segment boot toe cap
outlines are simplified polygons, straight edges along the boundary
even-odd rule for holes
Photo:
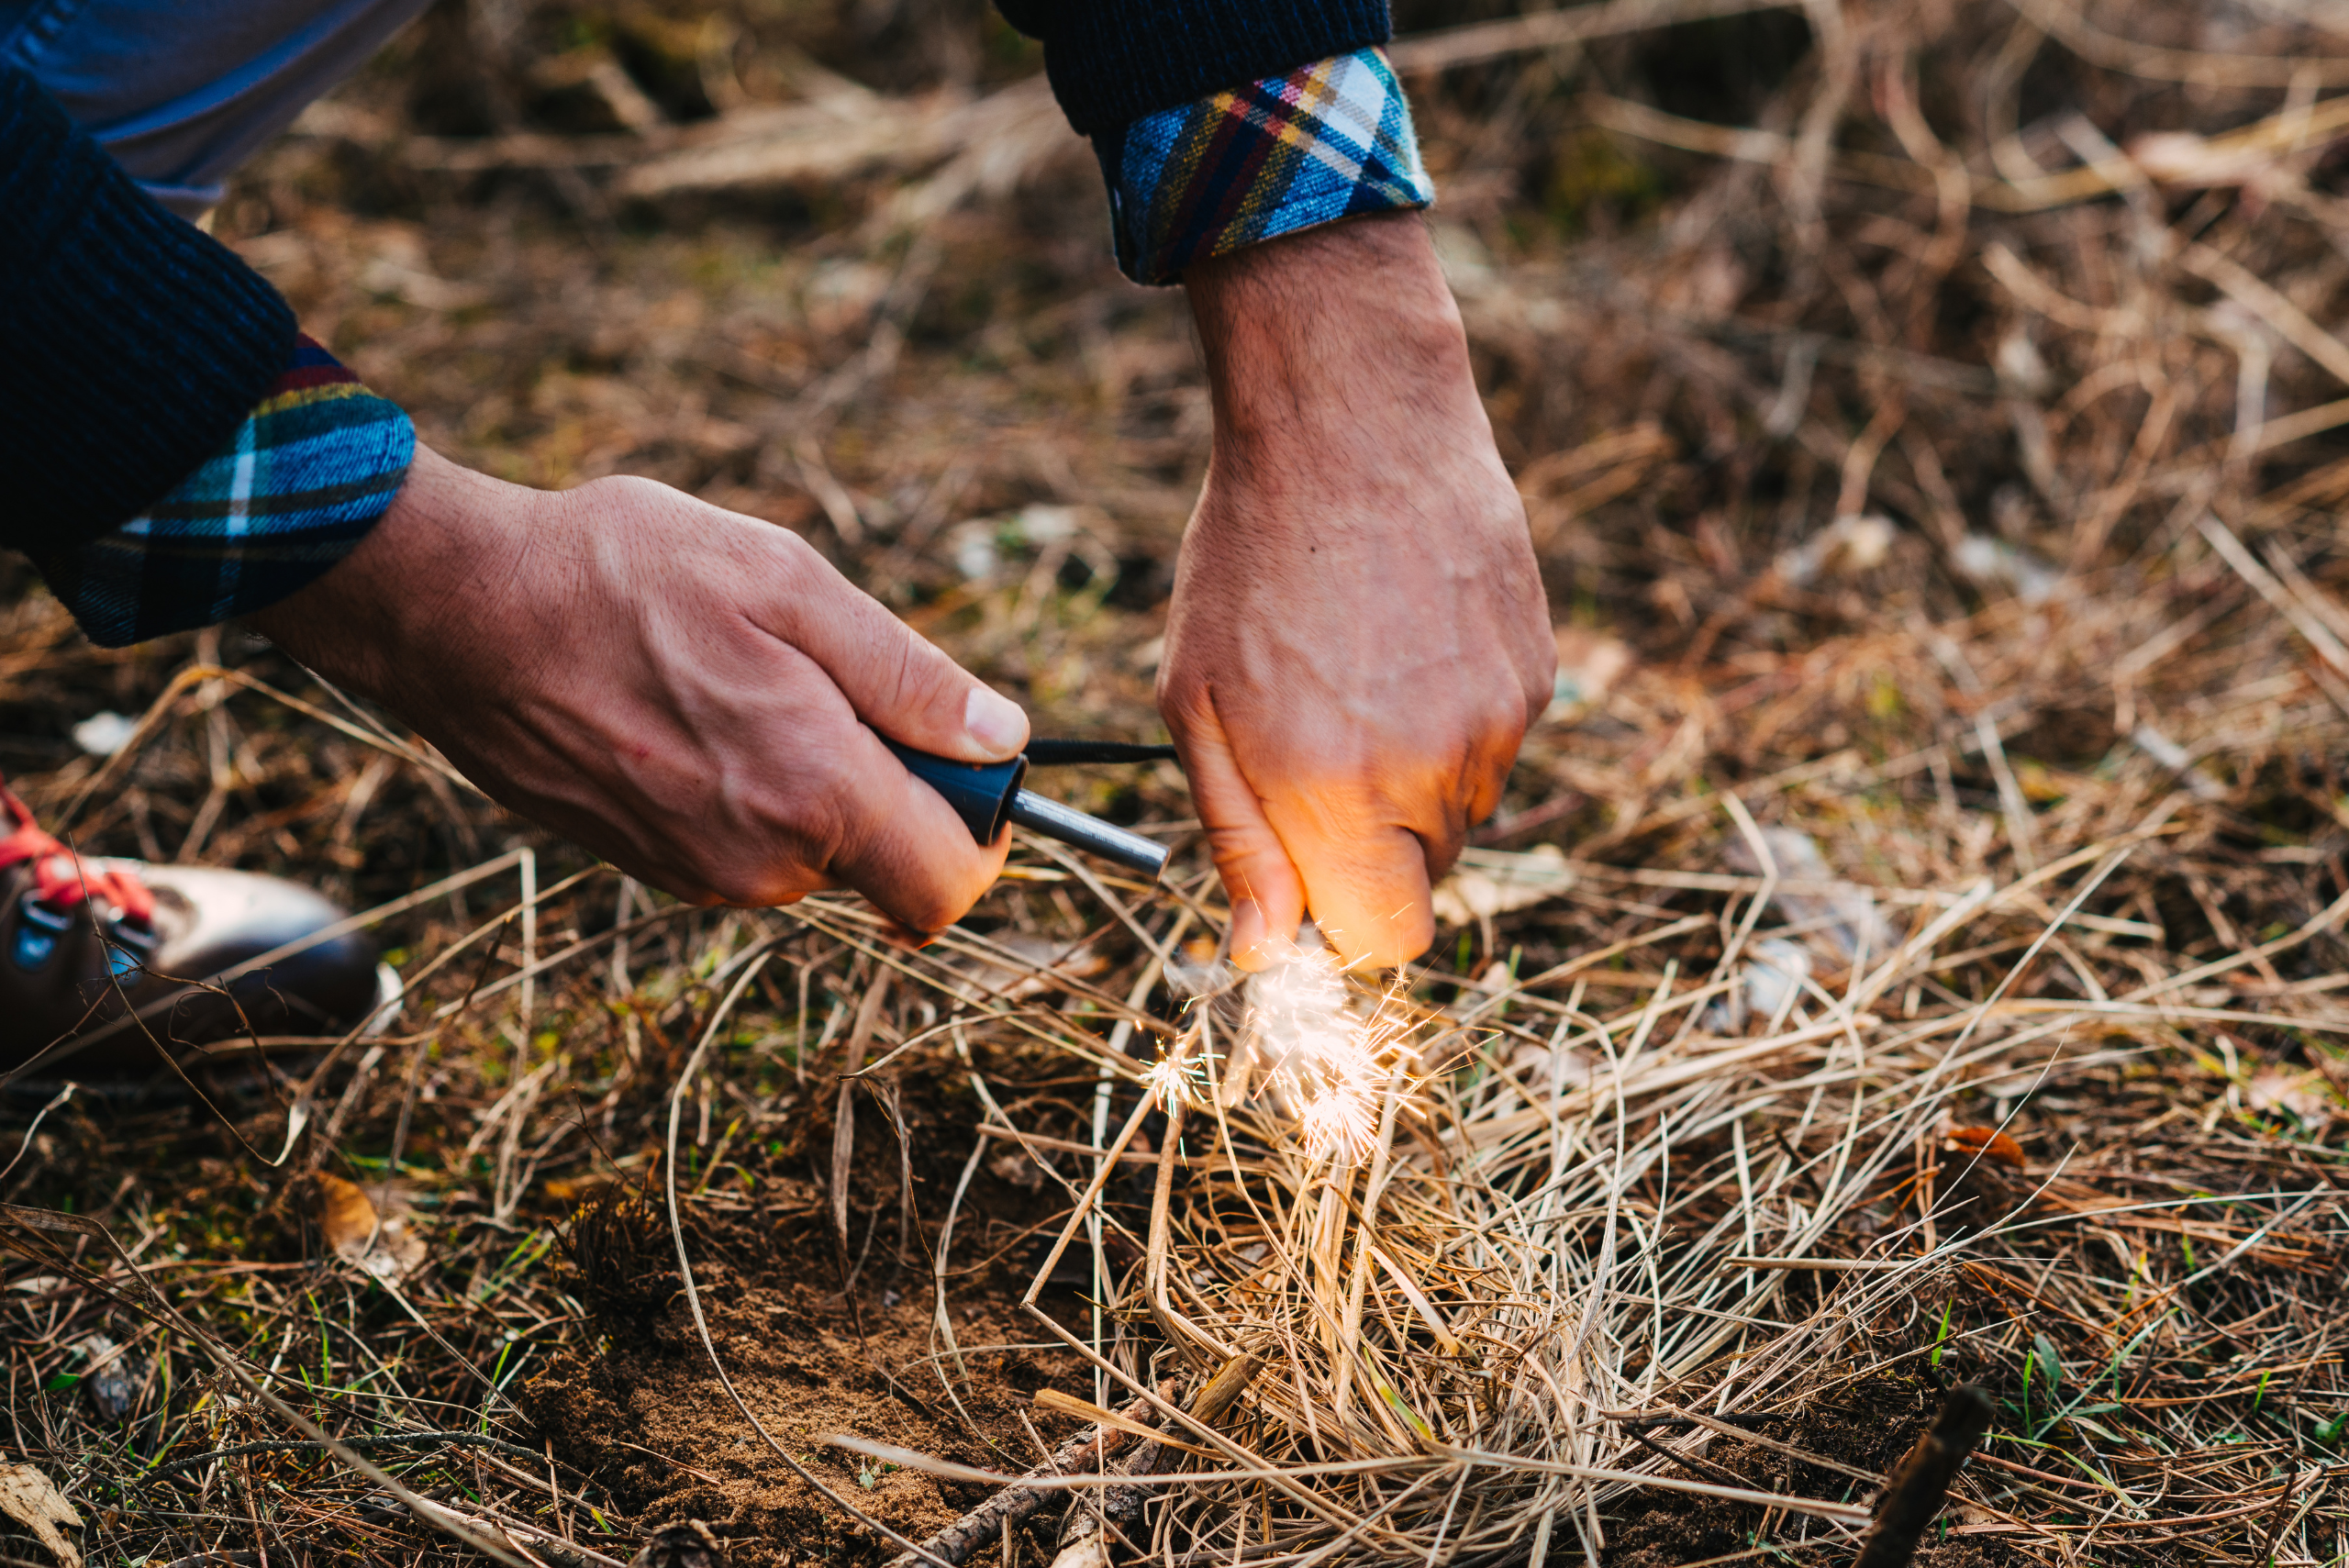
[[[347,918],[347,910],[316,891],[279,878],[250,873],[193,867],[143,867],[145,880],[157,895],[161,943],[150,966],[156,973],[180,980],[203,980],[296,942]],[[351,1027],[375,1006],[377,949],[365,931],[350,931],[306,946],[231,983],[228,988],[246,1015],[246,1026],[262,1032],[308,1032]],[[169,1037],[184,1044],[241,1029],[217,995],[198,991],[172,1008]]]

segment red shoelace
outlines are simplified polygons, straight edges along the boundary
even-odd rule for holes
[[[150,927],[154,906],[153,894],[127,868],[104,869],[82,860],[38,825],[30,810],[4,784],[0,784],[0,817],[13,826],[0,840],[0,873],[21,862],[31,862],[37,895],[40,901],[61,910],[72,908],[88,897],[113,906],[128,920]]]

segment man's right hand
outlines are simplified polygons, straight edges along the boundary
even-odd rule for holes
[[[794,534],[644,479],[607,478],[562,493],[536,492],[470,473],[420,447],[398,500],[355,552],[301,592],[250,619],[256,628],[324,676],[398,712],[492,798],[594,851],[639,879],[691,902],[770,906],[829,886],[852,886],[907,929],[932,933],[961,917],[999,873],[1008,841],[981,847],[943,799],[905,770],[874,733],[955,760],[995,762],[1025,747],[1026,717],[865,595]]]

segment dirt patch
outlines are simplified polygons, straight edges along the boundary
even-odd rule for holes
[[[940,1353],[927,1298],[848,1307],[825,1284],[729,1281],[710,1286],[711,1333],[744,1400],[778,1441],[875,1518],[918,1540],[982,1501],[987,1490],[872,1464],[820,1444],[821,1434],[843,1431],[988,1468],[1028,1467],[1020,1415],[1035,1390],[1055,1378],[1036,1356],[1014,1348],[1019,1325],[996,1304],[958,1313],[957,1335],[971,1343],[951,1398],[941,1377],[916,1364]],[[740,1562],[872,1562],[886,1555],[885,1543],[850,1520],[782,1465],[740,1417],[715,1375],[682,1300],[662,1311],[643,1339],[565,1353],[527,1390],[523,1403],[565,1460],[591,1472],[629,1507],[647,1518],[699,1517],[713,1523]],[[1031,1417],[1047,1440],[1067,1435],[1057,1418]],[[829,1270],[820,1253],[809,1264]]]
[[[1907,1451],[1941,1406],[1942,1391],[1921,1379],[1887,1374],[1867,1378],[1787,1415],[1751,1425],[1756,1435],[1830,1463],[1817,1463],[1776,1449],[1716,1433],[1699,1446],[1690,1441],[1690,1429],[1660,1424],[1648,1429],[1651,1440],[1693,1457],[1669,1472],[1692,1479],[1807,1497],[1837,1497],[1866,1493],[1867,1487],[1851,1470],[1882,1475]],[[1652,1492],[1608,1522],[1609,1545],[1601,1560],[1611,1568],[1669,1568],[1754,1550],[1768,1557],[1799,1543],[1801,1518],[1687,1493]],[[1964,1568],[2008,1561],[1971,1540],[1930,1545],[1917,1556],[1923,1568]]]
[[[930,1266],[938,1225],[906,1218],[907,1251],[893,1251],[907,1192],[893,1136],[866,1110],[851,1181],[852,1291],[842,1291],[843,1260],[823,1183],[791,1172],[830,1151],[831,1118],[812,1117],[770,1145],[746,1184],[756,1197],[707,1196],[687,1207],[688,1244],[712,1340],[743,1400],[778,1443],[872,1517],[917,1540],[952,1522],[991,1491],[875,1462],[823,1444],[826,1433],[846,1433],[999,1472],[1024,1472],[1079,1424],[1030,1407],[1036,1391],[1051,1385],[1090,1398],[1090,1378],[1017,1307],[1032,1272],[1018,1265],[1047,1243],[1056,1194],[1027,1188],[1012,1162],[977,1173],[957,1221],[956,1268],[946,1296],[953,1341],[941,1329]],[[587,1473],[640,1518],[706,1518],[727,1541],[737,1564],[879,1562],[895,1550],[790,1472],[742,1418],[716,1375],[676,1275],[674,1247],[657,1192],[613,1188],[589,1200],[569,1228],[572,1280],[596,1333],[556,1354],[518,1398],[562,1459]],[[931,1195],[941,1220],[969,1140],[941,1128],[914,1141],[915,1210]],[[946,1117],[933,1084],[907,1084],[899,1104],[910,1125],[934,1124]],[[1072,1303],[1057,1289],[1051,1304],[1066,1321]]]

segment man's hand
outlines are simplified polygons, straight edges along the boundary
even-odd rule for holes
[[[395,505],[354,553],[302,592],[252,618],[257,628],[306,664],[399,712],[493,798],[581,843],[643,881],[693,902],[773,906],[825,886],[851,885],[911,930],[935,932],[963,914],[996,876],[1008,846],[981,847],[941,797],[906,772],[873,732],[962,761],[1001,761],[1025,746],[1026,717],[845,580],[794,534],[641,479],[607,478],[559,495],[527,490],[470,473],[422,449]]]
[[[1158,693],[1232,905],[1234,958],[1252,968],[1276,958],[1308,911],[1345,960],[1395,965],[1420,953],[1433,939],[1431,882],[1455,860],[1468,827],[1495,809],[1525,728],[1550,698],[1555,651],[1521,504],[1500,461],[1474,384],[1461,318],[1419,219],[1401,214],[1357,220],[1256,245],[1191,269],[1185,279],[1208,361],[1215,429],[1208,478],[1182,546]]]

